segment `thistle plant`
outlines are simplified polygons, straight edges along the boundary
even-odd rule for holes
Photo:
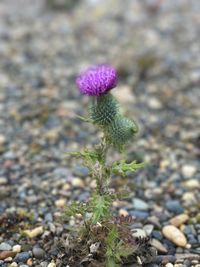
[[[125,196],[123,192],[115,192],[109,187],[113,175],[118,175],[125,176],[128,171],[134,172],[145,165],[135,161],[128,163],[124,160],[114,162],[107,164],[107,154],[109,149],[115,149],[120,152],[124,151],[125,145],[132,141],[138,131],[138,127],[134,121],[124,116],[120,108],[120,104],[110,91],[117,86],[118,79],[116,70],[112,67],[108,65],[97,65],[80,74],[76,81],[77,86],[81,93],[90,96],[90,103],[88,113],[88,118],[81,118],[85,121],[94,125],[102,131],[103,135],[99,144],[94,146],[92,150],[85,149],[79,152],[71,152],[70,155],[82,159],[85,165],[89,169],[91,176],[96,182],[96,188],[90,199],[87,203],[82,203],[74,202],[66,210],[66,216],[75,216],[81,213],[84,223],[77,237],[81,246],[87,246],[88,257],[86,257],[87,252],[80,251],[76,253],[80,253],[79,262],[84,261],[85,257],[89,262],[97,258],[101,261],[103,265],[108,267],[119,266],[130,257],[135,257],[136,260],[141,254],[140,262],[142,257],[142,251],[146,251],[146,245],[149,246],[148,240],[135,240],[128,225],[132,222],[132,218],[128,216],[126,218],[115,216],[111,213],[112,202]],[[142,262],[147,262],[151,260],[145,258]],[[75,258],[71,263],[76,264]]]

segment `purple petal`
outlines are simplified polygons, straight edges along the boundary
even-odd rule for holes
[[[117,73],[115,69],[112,66],[108,65],[97,65],[91,67],[84,72],[80,74],[76,80],[76,84],[79,89],[81,93],[91,96],[99,96],[105,94],[112,89],[117,86]]]

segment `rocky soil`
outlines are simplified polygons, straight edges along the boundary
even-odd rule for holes
[[[98,142],[99,134],[97,130],[77,119],[76,115],[87,116],[88,97],[81,96],[75,86],[75,78],[79,71],[92,64],[106,62],[115,66],[119,73],[120,84],[113,92],[121,102],[126,113],[137,120],[140,127],[140,133],[134,143],[130,144],[126,158],[130,160],[147,161],[146,167],[135,174],[129,174],[125,180],[115,176],[112,187],[119,189],[127,185],[133,191],[129,200],[114,203],[113,210],[116,214],[134,216],[135,220],[134,226],[140,234],[151,236],[153,245],[158,249],[158,258],[147,267],[200,267],[200,105],[200,16],[200,1],[196,0],[122,0],[92,0],[68,1],[68,6],[52,5],[52,1],[32,0],[1,0],[0,5],[0,267],[32,266],[43,267],[68,266],[63,251],[58,244],[60,240],[66,241],[69,227],[76,227],[76,222],[73,218],[63,222],[60,219],[65,206],[73,200],[86,201],[94,187],[87,170],[81,163],[65,156],[65,152],[80,149]],[[111,152],[110,160],[119,156],[115,153]]]

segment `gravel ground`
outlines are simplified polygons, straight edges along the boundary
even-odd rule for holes
[[[52,9],[48,1],[36,0],[1,0],[0,5],[0,159],[0,267],[33,266],[41,267],[68,266],[61,261],[63,256],[56,245],[60,239],[65,239],[68,228],[76,223],[73,219],[63,224],[59,219],[66,204],[73,200],[86,201],[94,187],[86,169],[81,163],[68,158],[63,153],[67,151],[79,150],[83,147],[97,142],[99,135],[95,129],[79,121],[74,114],[85,116],[87,112],[88,98],[81,96],[75,86],[74,80],[78,72],[91,64],[107,62],[115,66],[119,70],[120,84],[113,92],[120,100],[127,114],[135,118],[140,126],[140,134],[135,142],[129,146],[127,159],[149,162],[144,169],[124,180],[116,176],[112,187],[120,188],[127,184],[133,190],[129,201],[115,202],[113,209],[115,213],[135,216],[135,225],[143,234],[152,236],[152,242],[158,251],[157,262],[147,266],[186,267],[200,267],[200,167],[200,105],[200,45],[200,2],[196,0],[140,0],[97,0],[71,1],[71,6]],[[174,238],[175,232],[181,238]]]

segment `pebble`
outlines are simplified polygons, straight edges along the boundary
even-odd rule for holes
[[[186,214],[180,214],[174,217],[170,220],[170,223],[176,227],[178,227],[183,224],[189,220],[189,216]]]
[[[142,238],[147,236],[145,231],[143,229],[139,229],[139,227],[137,230],[137,228],[133,230],[132,235],[132,236],[137,237],[142,237]]]
[[[83,179],[77,178],[73,178],[72,181],[72,186],[75,187],[80,188],[78,187],[83,188],[84,188],[84,184],[82,180]]]
[[[153,238],[151,241],[152,246],[153,246],[159,251],[163,253],[167,253],[167,250],[164,246],[160,241]]]
[[[129,215],[128,211],[127,211],[124,209],[120,209],[119,212],[119,216],[127,217]]]
[[[189,179],[191,180],[186,180],[188,181],[184,182],[184,186],[188,189],[192,189],[190,190],[195,189],[199,189],[200,188],[200,184],[198,180],[197,182],[197,179]]]
[[[79,177],[80,176],[81,177],[85,177],[89,175],[89,169],[87,167],[83,166],[76,166],[74,170],[73,171],[75,175]]]
[[[6,262],[11,262],[12,261],[12,257],[8,257],[3,260]]]
[[[44,258],[45,252],[43,249],[36,247],[34,247],[33,250],[33,254],[35,258],[40,259]]]
[[[42,234],[43,232],[43,226],[38,226],[40,227],[37,227],[31,230],[25,230],[24,232],[28,237],[33,238],[38,236]]]
[[[29,252],[20,252],[22,253],[18,253],[14,259],[14,261],[18,262],[16,263],[22,262],[22,263],[26,262],[29,258],[30,256]]]
[[[150,264],[145,264],[145,267],[158,267],[160,266],[154,263],[148,263]],[[130,267],[139,267],[138,264],[134,266],[131,265]],[[139,266],[141,267],[141,265]]]
[[[55,201],[55,204],[57,208],[63,208],[66,204],[66,199],[62,198],[63,199],[59,199]]]
[[[156,110],[162,108],[162,103],[159,101],[160,100],[154,97],[150,97],[152,98],[149,98],[148,105],[151,109],[155,109]]]
[[[184,262],[184,263],[186,267],[190,267],[191,265],[191,263],[189,259],[185,259]]]
[[[101,243],[100,242],[96,242],[96,243],[90,245],[90,253],[97,253],[98,250]]]
[[[144,229],[148,236],[150,236],[153,231],[154,227],[152,224],[147,224],[145,225],[144,225],[143,229]]]
[[[137,210],[145,211],[149,209],[149,208],[148,204],[144,201],[138,198],[133,198],[133,207]]]
[[[6,141],[6,137],[4,135],[0,134],[0,147],[4,145],[5,145]]]
[[[14,245],[12,249],[12,251],[16,252],[17,253],[21,252],[21,246],[19,245]]]
[[[17,254],[15,252],[11,251],[0,251],[0,260],[3,260],[9,257],[13,257]]]
[[[29,258],[26,263],[27,263],[28,266],[32,266],[33,265],[33,261],[32,258]]]
[[[47,267],[48,266],[48,262],[44,261],[40,263],[41,267]]]
[[[129,212],[130,215],[137,218],[144,219],[148,218],[149,214],[150,213],[143,211],[133,210]]]
[[[185,165],[181,168],[183,169],[181,170],[184,177],[190,178],[194,176],[192,175],[194,175],[196,171],[196,167],[192,165]]]
[[[174,214],[179,214],[183,212],[184,211],[179,201],[180,200],[170,200],[166,202],[166,208],[171,212],[176,213]]]
[[[4,185],[7,184],[7,179],[4,177],[0,177],[0,185]]]
[[[197,204],[197,201],[193,192],[185,192],[182,197],[182,199],[187,207],[188,206],[189,206]]]
[[[156,230],[155,229],[152,233],[152,236],[156,239],[161,241],[163,237],[160,231]]]
[[[173,267],[174,265],[172,263],[168,263],[164,266],[167,267]]]
[[[49,263],[47,267],[56,267],[56,264],[54,263]]]
[[[9,151],[4,154],[4,158],[7,160],[15,160],[16,159],[16,155],[13,151]]]
[[[157,263],[166,262],[164,263],[169,262],[175,262],[176,260],[176,256],[170,255],[168,255],[164,256],[166,255],[162,256],[164,255],[160,255],[156,257],[155,262]]]
[[[163,235],[172,242],[178,246],[183,247],[185,247],[187,243],[186,237],[185,236],[179,229],[172,225],[166,225],[168,226],[164,226],[162,230]]]
[[[12,262],[9,266],[10,267],[18,267],[18,264],[16,262]]]
[[[12,248],[8,243],[2,242],[0,245],[0,251],[10,251]]]
[[[53,217],[51,213],[46,213],[48,214],[45,214],[44,218],[45,222],[52,222],[53,221]]]

